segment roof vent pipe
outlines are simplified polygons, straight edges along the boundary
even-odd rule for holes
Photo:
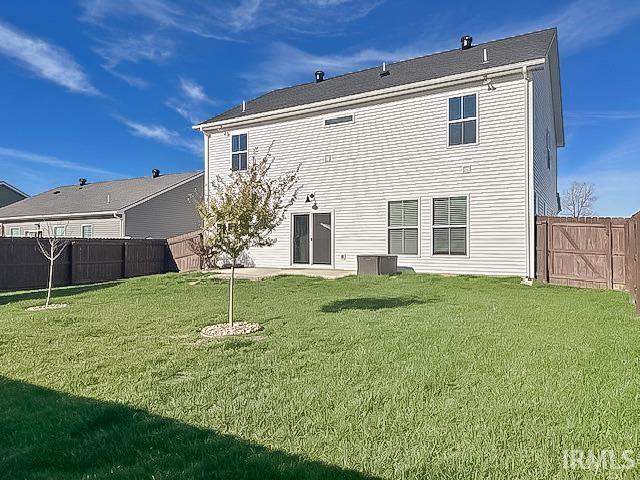
[[[242,103],[242,112],[246,112],[246,101],[243,100]]]
[[[489,59],[488,58],[488,52],[486,48],[484,48],[483,51],[483,63],[488,63]]]
[[[472,37],[468,35],[464,35],[466,36],[461,37],[461,49],[463,50],[470,49],[472,46]]]
[[[158,178],[160,175],[160,170],[158,169],[153,169],[152,172],[152,178]]]
[[[318,83],[324,81],[324,75],[325,75],[324,71],[319,70],[315,72],[315,82]]]
[[[85,186],[87,183],[87,179],[83,178],[80,178],[79,181],[79,185],[81,186]]]
[[[380,73],[380,77],[382,77],[386,76],[390,74],[390,71],[387,69],[386,62],[383,62],[382,66],[382,70]]]

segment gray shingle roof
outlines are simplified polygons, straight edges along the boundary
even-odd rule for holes
[[[327,79],[319,83],[312,82],[272,91],[246,103],[246,109],[243,113],[241,104],[198,124],[203,124],[327,100],[397,86],[488,68],[507,65],[545,57],[556,34],[556,28],[548,29],[480,44],[466,50],[457,49],[429,55],[399,62],[388,65],[389,75],[380,78],[380,66]],[[488,49],[489,63],[483,63],[483,47]]]
[[[199,175],[203,175],[201,171],[162,175],[156,178],[146,177],[92,183],[88,183],[82,187],[78,185],[58,187],[7,206],[0,208],[0,218],[21,217],[31,216],[35,218],[44,215],[62,215],[74,213],[91,213],[120,211],[126,207]]]

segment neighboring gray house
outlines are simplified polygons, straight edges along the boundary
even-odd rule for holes
[[[19,201],[24,199],[28,197],[28,195],[15,187],[4,181],[0,181],[0,208],[5,206]]]
[[[47,236],[97,238],[167,238],[199,229],[201,221],[195,207],[195,201],[203,193],[203,172],[196,172],[162,175],[155,169],[149,177],[91,183],[81,178],[78,185],[58,187],[0,209],[0,225],[3,236]]]
[[[204,137],[205,185],[214,177],[247,168],[247,158],[256,147],[262,155],[273,142],[274,175],[301,165],[299,184],[305,186],[282,225],[273,232],[274,246],[250,249],[250,258],[257,267],[324,267],[354,270],[360,254],[397,254],[399,265],[423,272],[535,276],[535,215],[554,215],[558,212],[556,148],[565,146],[557,32],[554,28],[475,45],[469,35],[459,43],[451,37],[452,50],[389,64],[382,64],[365,70],[329,78],[318,70],[315,81],[266,93],[194,126]]]

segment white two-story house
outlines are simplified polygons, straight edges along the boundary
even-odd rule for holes
[[[301,194],[274,235],[277,241],[272,247],[254,249],[248,253],[254,264],[263,267],[323,267],[355,270],[359,254],[397,254],[399,265],[426,272],[535,276],[535,215],[555,215],[558,211],[556,148],[564,146],[562,102],[556,28],[474,45],[467,35],[456,49],[329,78],[318,70],[314,82],[276,90],[237,106],[193,127],[204,133],[205,192],[214,176],[245,169],[256,147],[261,157],[273,141],[274,174],[300,165]]]

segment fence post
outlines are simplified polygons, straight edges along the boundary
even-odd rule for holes
[[[127,241],[126,240],[123,242],[122,259],[122,270],[121,278],[128,278],[128,264],[129,246]]]
[[[606,233],[608,238],[607,249],[607,283],[608,289],[613,289],[613,277],[614,273],[613,264],[613,241],[612,226],[612,222],[610,218],[605,220]]]

